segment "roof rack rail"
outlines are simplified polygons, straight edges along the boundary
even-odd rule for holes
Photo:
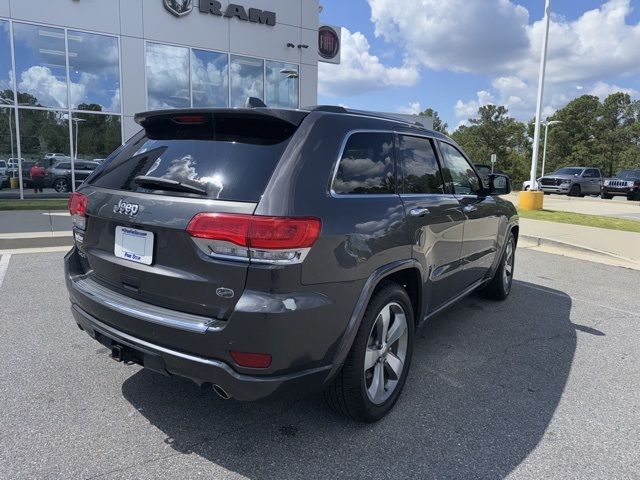
[[[425,129],[424,125],[418,121],[411,121],[401,115],[395,115],[392,113],[387,113],[350,109],[341,106],[327,105],[321,105],[317,106],[313,106],[308,108],[309,111],[316,112],[321,112],[356,115],[391,120],[420,128]]]
[[[321,105],[317,106],[314,106],[309,108],[310,111],[326,112],[333,113],[349,113],[347,109],[341,106],[327,105]]]

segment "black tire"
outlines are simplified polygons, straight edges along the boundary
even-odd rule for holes
[[[602,199],[609,200],[613,199],[613,196],[608,194],[602,193],[601,196]]]
[[[67,193],[69,190],[69,183],[66,179],[62,178],[57,178],[53,183],[53,187],[56,192],[61,193]]]
[[[577,197],[581,196],[581,188],[579,185],[575,184],[570,188],[570,190],[568,196],[573,197]]]
[[[515,265],[516,243],[514,233],[510,233],[499,265],[491,281],[480,291],[485,298],[498,301],[503,301],[507,299],[512,289],[513,276]],[[509,273],[509,264],[511,268]]]
[[[411,362],[414,337],[414,314],[411,301],[406,291],[399,285],[393,282],[385,282],[379,286],[370,301],[351,349],[344,364],[331,384],[324,393],[325,400],[331,409],[358,422],[372,423],[381,419],[393,408],[399,397],[406,381]],[[374,327],[382,310],[390,304],[399,305],[404,311],[406,322],[406,353],[401,373],[388,397],[381,403],[376,404],[370,398],[367,390],[373,386],[367,387],[367,374],[370,370],[365,370],[365,355],[372,345],[369,344]],[[382,363],[383,375],[390,372],[389,368],[385,369],[386,361],[378,360],[372,370],[377,371],[377,363]],[[395,316],[389,325],[393,326],[399,317]],[[395,352],[389,348],[390,354]],[[384,392],[388,392],[387,388],[383,388]],[[387,379],[391,383],[391,376]]]

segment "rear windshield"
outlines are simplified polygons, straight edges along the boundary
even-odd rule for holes
[[[237,201],[254,202],[259,201],[274,170],[297,127],[283,120],[259,115],[235,114],[224,113],[224,115],[198,114],[152,117],[144,122],[145,130],[133,138],[122,148],[105,161],[89,181],[93,186],[118,190],[176,196],[200,196],[196,194],[162,190],[157,186],[140,186],[134,181],[138,177],[152,177],[175,181],[204,190],[208,198]]]

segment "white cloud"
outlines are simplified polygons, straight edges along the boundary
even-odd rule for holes
[[[384,65],[380,58],[370,53],[370,45],[366,37],[360,31],[352,34],[349,30],[342,28],[342,42],[341,65],[319,63],[319,90],[321,95],[334,96],[353,95],[390,86],[414,86],[419,80],[419,74],[418,67],[406,60],[401,67],[392,67]]]
[[[534,116],[539,63],[544,27],[542,19],[529,25],[529,11],[512,0],[485,0],[481,2],[464,0],[369,0],[376,34],[388,41],[399,43],[405,50],[405,54],[423,66],[433,69],[485,74],[491,78],[491,87],[478,92],[476,98],[459,100],[455,106],[456,117],[463,120],[475,114],[479,106],[491,103],[505,104],[516,117],[527,120]],[[601,7],[586,12],[573,21],[553,14],[551,21],[544,110],[546,116],[565,104],[581,90],[605,95],[609,92],[624,91],[637,96],[634,90],[604,83],[603,79],[630,77],[640,75],[640,23],[627,24],[632,9],[630,0],[603,0]]]
[[[421,107],[421,103],[419,102],[413,102],[406,106],[402,106],[397,108],[397,113],[405,114],[410,115],[417,115],[421,113],[424,109]]]
[[[591,95],[598,96],[602,100],[613,93],[620,92],[628,94],[633,97],[637,97],[640,93],[638,91],[630,88],[623,88],[616,85],[612,85],[601,81],[599,81],[594,84],[589,93]]]
[[[68,95],[66,80],[57,78],[48,67],[40,66],[33,66],[21,73],[20,79],[18,83],[18,91],[30,94],[36,98],[40,104],[47,106],[62,108],[66,108]],[[84,97],[87,85],[71,82],[71,90],[72,104],[77,104],[78,101]]]

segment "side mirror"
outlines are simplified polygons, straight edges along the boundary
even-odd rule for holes
[[[489,178],[489,195],[506,195],[512,192],[512,186],[511,181],[509,177],[505,175],[496,174],[492,174]]]

